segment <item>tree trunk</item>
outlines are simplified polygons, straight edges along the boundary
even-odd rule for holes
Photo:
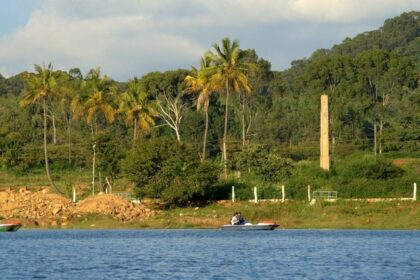
[[[226,80],[226,85],[225,83],[226,89],[226,95],[225,114],[224,127],[223,146],[223,152],[222,157],[224,164],[224,174],[225,180],[227,177],[227,135],[228,115],[228,111],[229,91],[229,84],[227,78]]]
[[[52,113],[51,112],[51,117],[53,129],[53,144],[55,145],[57,144],[56,131],[55,119],[55,115]]]
[[[72,162],[71,157],[71,134],[72,122],[70,117],[69,116],[68,125],[68,157],[69,165],[70,167]]]
[[[245,111],[244,113],[245,107],[245,96],[243,96],[242,101],[241,119],[242,125],[242,146],[244,147],[246,143],[246,132],[245,115]]]
[[[95,168],[96,162],[95,164],[96,156],[96,143],[94,143],[93,148],[93,152],[92,169],[92,195],[94,195],[95,191]]]
[[[179,132],[179,128],[177,127],[176,126],[175,131],[177,140],[180,144],[181,140],[180,133]]]
[[[376,157],[377,153],[377,134],[376,123],[374,123],[374,154]]]
[[[206,109],[205,114],[205,127],[203,143],[202,157],[201,161],[204,161],[206,158],[206,149],[207,141],[208,125],[208,112]]]
[[[98,126],[96,118],[96,114],[95,113],[94,120],[95,134],[96,137],[98,133]]]
[[[133,135],[134,133],[133,138],[133,143],[134,141],[134,144],[137,139],[137,119],[135,116],[134,121],[134,127],[133,131],[134,129]]]
[[[44,156],[46,173],[49,183],[52,189],[56,192],[62,194],[62,193],[54,184],[50,175],[49,164],[48,160],[47,141],[47,108],[45,97],[43,100],[43,107],[44,127]]]
[[[379,133],[379,148],[378,148],[379,150],[379,154],[382,154],[382,136],[383,126],[383,122],[381,118],[380,122]]]

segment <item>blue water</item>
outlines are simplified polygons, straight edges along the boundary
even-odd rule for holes
[[[420,231],[313,230],[240,231],[198,230],[64,230],[60,231],[44,230],[21,230],[16,233],[0,233],[0,279],[420,279]]]

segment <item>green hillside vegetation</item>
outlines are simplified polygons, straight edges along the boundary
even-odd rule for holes
[[[286,198],[305,199],[308,183],[315,190],[336,190],[340,197],[411,197],[413,183],[420,173],[419,143],[420,137],[420,12],[412,11],[386,21],[380,29],[360,34],[328,49],[316,50],[309,58],[293,61],[286,71],[273,71],[269,61],[259,56],[254,49],[241,49],[238,41],[224,38],[203,55],[197,68],[154,72],[122,82],[113,80],[96,68],[83,75],[77,67],[66,72],[54,69],[52,65],[35,65],[35,72],[24,72],[9,78],[0,77],[0,187],[17,186],[50,186],[57,192],[69,193],[72,186],[82,184],[88,187],[92,180],[92,164],[94,159],[96,189],[104,191],[110,182],[114,190],[129,191],[138,196],[159,199],[173,205],[185,205],[210,200],[229,199],[231,186],[236,185],[238,199],[251,199],[253,186],[257,186],[260,198],[278,198],[280,185],[286,185]],[[321,93],[329,96],[331,170],[327,172],[319,169],[319,114]]]

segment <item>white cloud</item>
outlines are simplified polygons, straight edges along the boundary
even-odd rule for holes
[[[15,73],[33,68],[33,63],[52,62],[56,68],[65,69],[78,66],[85,72],[91,67],[101,66],[104,72],[117,79],[125,79],[151,71],[171,69],[179,67],[187,68],[198,61],[201,54],[223,36],[230,36],[244,42],[248,42],[248,47],[260,49],[273,57],[264,57],[272,61],[274,68],[284,67],[285,56],[291,60],[307,54],[297,54],[295,45],[302,45],[313,50],[327,46],[314,43],[314,36],[296,36],[297,32],[326,33],[317,41],[331,42],[332,35],[326,31],[326,26],[333,31],[342,31],[333,37],[344,38],[356,34],[348,34],[348,30],[363,32],[372,26],[373,21],[377,27],[386,17],[398,15],[402,12],[420,8],[420,1],[414,0],[223,0],[43,0],[41,8],[33,13],[24,27],[11,34],[0,37],[0,73]],[[290,40],[288,49],[282,47],[281,40]],[[364,27],[360,22],[369,22]],[[275,61],[280,56],[282,61]]]
[[[389,16],[397,16],[402,12],[420,8],[420,2],[417,0],[338,0],[296,0],[292,2],[292,6],[296,13],[309,19],[319,21],[318,20],[336,22],[352,22],[365,21],[374,18],[380,18],[384,19]]]
[[[344,22],[353,22],[369,20],[373,17],[378,17],[382,18],[412,9],[420,9],[420,2],[415,0],[297,0],[178,0],[73,0],[45,0],[44,10],[49,13],[57,13],[61,15],[80,18],[105,17],[121,16],[142,14],[157,19],[167,18],[181,20],[186,18],[197,23],[217,24],[278,21],[301,21],[302,19],[319,21]]]
[[[187,38],[174,34],[167,33],[163,30],[155,30],[155,23],[141,15],[119,16],[108,18],[88,18],[82,19],[64,18],[55,13],[46,14],[42,11],[33,14],[25,27],[10,35],[0,39],[0,60],[6,69],[11,68],[17,63],[24,68],[16,70],[33,69],[33,63],[52,62],[55,68],[66,69],[74,67],[79,67],[86,72],[91,67],[101,66],[106,73],[115,78],[124,78],[145,73],[151,70],[164,70],[160,65],[165,65],[167,61],[178,63],[178,66],[187,68],[204,52],[205,48]],[[181,65],[182,60],[185,64]]]

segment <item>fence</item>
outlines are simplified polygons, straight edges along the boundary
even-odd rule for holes
[[[315,191],[311,192],[311,187],[312,186],[308,185],[308,201],[314,203],[316,198],[323,199],[335,201],[338,197],[338,191]],[[413,196],[409,198],[363,198],[365,199],[359,198],[349,198],[343,200],[355,200],[376,201],[399,200],[408,200],[417,201],[417,184],[413,182]],[[285,187],[283,184],[281,187],[281,199],[268,199],[258,200],[258,194],[257,187],[253,187],[254,199],[252,200],[248,200],[257,203],[260,201],[278,201],[285,202]],[[235,188],[236,187],[232,186],[232,202],[235,202]]]
[[[319,198],[322,199],[337,199],[338,193],[337,191],[313,191],[312,195],[313,199]]]
[[[133,195],[129,192],[113,192],[114,195],[118,196],[131,201],[133,199],[134,199]]]

